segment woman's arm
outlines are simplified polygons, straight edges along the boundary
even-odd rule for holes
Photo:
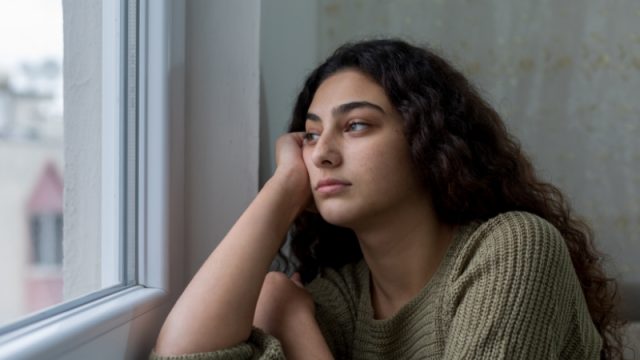
[[[208,352],[231,347],[247,340],[250,334],[256,305],[263,281],[270,265],[284,239],[290,224],[310,199],[310,189],[308,177],[301,155],[302,133],[284,135],[277,142],[277,159],[280,164],[274,175],[266,184],[193,278],[170,312],[160,332],[154,352],[163,355],[173,355],[200,352]]]
[[[302,359],[333,359],[333,356],[316,320],[314,301],[310,294],[303,286],[298,273],[294,274],[290,279],[280,272],[270,272],[266,277],[260,294],[254,319],[254,325],[279,339],[287,359],[291,360]]]

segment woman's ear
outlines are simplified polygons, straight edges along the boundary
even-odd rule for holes
[[[295,272],[291,277],[290,279],[299,287],[304,288],[303,284],[302,283],[301,275],[297,272]]]

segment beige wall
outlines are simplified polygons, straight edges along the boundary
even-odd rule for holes
[[[186,2],[186,53],[185,106],[186,112],[185,145],[186,167],[185,179],[186,277],[190,278],[230,228],[258,191],[259,127],[259,62],[260,0],[230,1],[214,1],[200,0]]]
[[[429,44],[457,64],[479,87],[488,100],[498,109],[510,129],[522,143],[543,177],[560,187],[568,195],[577,214],[585,217],[594,228],[599,247],[611,257],[610,271],[623,281],[640,283],[640,204],[640,111],[640,105],[637,100],[640,89],[640,28],[637,2],[588,0],[516,2],[506,0],[470,2],[465,0],[429,1],[396,0],[352,1],[318,0],[318,54],[323,58],[344,41],[381,36],[401,36],[415,42]]]

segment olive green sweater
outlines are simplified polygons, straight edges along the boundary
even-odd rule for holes
[[[344,266],[341,270],[326,269],[307,286],[316,303],[316,318],[335,359],[597,359],[603,342],[592,321],[565,243],[558,230],[545,220],[526,212],[509,212],[497,216],[481,224],[475,223],[459,228],[436,273],[420,293],[390,318],[382,320],[374,319],[369,290],[370,272],[364,261]],[[223,351],[170,357],[150,356],[157,360],[180,359],[185,360],[208,359],[285,359],[277,339],[255,328],[247,342]]]

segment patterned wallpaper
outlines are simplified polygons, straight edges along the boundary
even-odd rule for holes
[[[384,36],[400,36],[419,44],[428,44],[452,61],[470,77],[502,115],[509,128],[519,139],[543,178],[560,187],[569,198],[576,212],[593,226],[598,246],[610,257],[610,269],[624,281],[640,283],[640,117],[640,0],[509,1],[505,0],[472,1],[468,0],[395,1],[367,0],[357,1],[319,0],[318,5],[318,55],[323,58],[344,41]]]

